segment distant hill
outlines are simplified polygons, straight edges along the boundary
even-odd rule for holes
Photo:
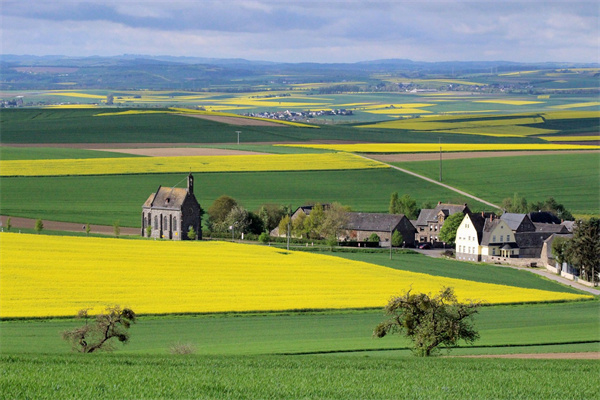
[[[226,86],[229,91],[247,91],[249,87],[257,85],[279,85],[283,87],[292,83],[371,81],[374,73],[384,73],[396,77],[424,77],[434,74],[456,77],[462,75],[482,73],[496,73],[538,69],[598,67],[600,64],[562,63],[545,63],[529,64],[501,61],[472,61],[424,62],[405,59],[391,59],[375,60],[352,63],[280,63],[239,59],[136,55],[77,57],[54,55],[41,56],[8,54],[0,56],[0,90],[53,89],[75,88],[82,89],[114,89],[205,90],[215,86]]]

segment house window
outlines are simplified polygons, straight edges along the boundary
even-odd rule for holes
[[[496,248],[492,248],[492,255],[496,255]]]
[[[503,237],[505,236],[501,235],[500,238],[500,242],[504,242]]]
[[[494,234],[492,242],[495,243],[496,241],[496,237]]]
[[[506,239],[508,243],[510,240],[510,235],[507,235]]]

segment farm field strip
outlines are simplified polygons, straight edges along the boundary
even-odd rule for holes
[[[0,176],[58,176],[163,173],[190,172],[237,172],[260,171],[300,171],[323,170],[342,170],[384,168],[389,168],[385,164],[346,153],[337,153],[249,155],[219,156],[148,157],[79,159],[33,160],[0,160]]]
[[[517,151],[570,150],[595,150],[600,149],[600,146],[592,145],[540,144],[536,143],[524,144],[472,143],[445,143],[441,144],[435,143],[358,143],[356,144],[282,144],[277,146],[301,147],[317,149],[324,149],[343,152],[362,153],[408,153],[431,152],[459,152],[482,151]]]
[[[459,299],[480,299],[492,304],[587,299],[593,296],[545,291],[446,278],[391,269],[372,264],[316,254],[288,251],[266,246],[213,242],[134,241],[113,239],[47,236],[24,234],[0,233],[2,248],[0,276],[4,288],[0,294],[0,317],[37,317],[74,315],[81,307],[92,307],[95,312],[110,304],[119,304],[132,308],[142,314],[288,310],[295,309],[336,309],[382,307],[390,296],[412,287],[414,291],[435,292],[444,286],[453,286]]]

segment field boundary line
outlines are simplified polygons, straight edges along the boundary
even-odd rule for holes
[[[453,191],[462,195],[470,198],[487,205],[496,209],[501,209],[501,207],[497,205],[477,197],[461,190],[451,186],[427,177],[408,170],[403,168],[398,167],[388,163],[370,158],[359,154],[355,154],[357,155],[371,161],[378,161],[389,166],[389,167],[424,180],[437,185]]]

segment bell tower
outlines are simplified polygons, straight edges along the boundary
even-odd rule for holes
[[[192,174],[190,171],[190,173],[188,176],[187,186],[187,190],[189,194],[193,194],[194,184],[194,179]]]

